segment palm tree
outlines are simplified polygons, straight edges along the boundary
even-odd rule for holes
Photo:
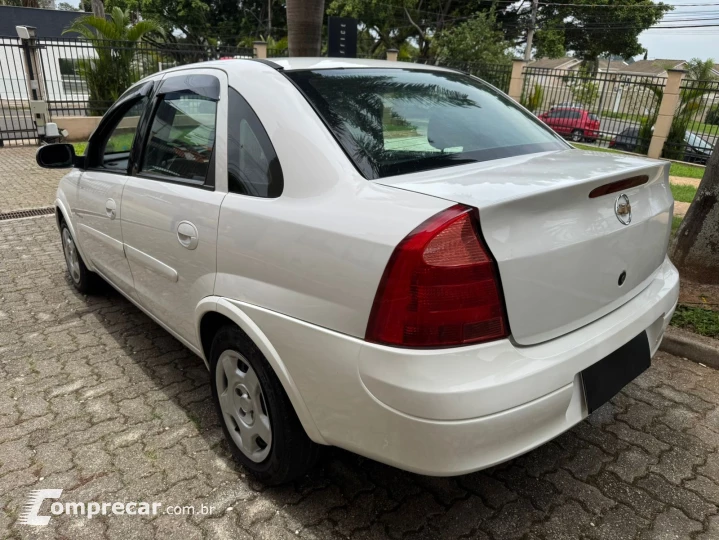
[[[717,78],[713,75],[714,59],[709,59],[705,61],[695,58],[686,63],[687,77],[680,90],[679,103],[665,144],[664,157],[681,160],[684,158],[686,132],[690,130],[697,112],[701,110],[704,97],[712,88],[712,81]]]
[[[160,25],[153,20],[144,20],[131,25],[129,13],[115,6],[109,19],[92,16],[86,16],[76,19],[62,33],[78,33],[93,45],[97,58],[78,60],[78,71],[87,83],[89,96],[88,107],[91,115],[100,115],[133,83],[141,77],[137,70],[133,73],[133,64],[137,44],[144,35],[155,32],[161,32]]]
[[[321,33],[324,8],[324,0],[287,0],[287,8],[288,44],[290,56],[319,56],[321,49]]]

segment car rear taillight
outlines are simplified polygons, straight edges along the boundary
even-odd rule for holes
[[[374,301],[365,337],[367,341],[389,345],[412,347],[441,347],[477,343],[503,338],[509,334],[497,269],[492,256],[478,234],[479,223],[472,208],[457,204],[430,218],[409,234],[395,249],[385,270]]]
[[[610,141],[608,145],[610,148],[615,146],[616,145],[616,141],[617,140],[614,139],[610,140]]]

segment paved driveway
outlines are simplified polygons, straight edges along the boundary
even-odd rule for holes
[[[67,171],[43,169],[37,166],[35,160],[36,146],[27,146],[11,147],[0,148],[0,214],[8,211],[49,206],[53,204],[59,180]]]
[[[660,352],[650,370],[589,419],[562,436],[527,455],[487,471],[450,479],[429,478],[407,473],[331,448],[310,475],[290,486],[268,489],[250,479],[231,459],[212,407],[205,365],[115,292],[87,298],[74,292],[66,278],[53,216],[0,222],[0,536],[15,538],[118,538],[122,540],[173,536],[179,540],[198,538],[480,538],[609,538],[719,538],[719,372]],[[126,516],[52,516],[47,527],[33,527],[17,523],[31,492],[39,488],[64,489],[59,500],[45,500],[39,513],[51,516],[51,503],[135,501],[161,502],[163,506],[194,505],[196,515]],[[212,516],[200,516],[202,505],[215,507]]]

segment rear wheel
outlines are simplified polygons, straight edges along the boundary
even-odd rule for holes
[[[261,481],[269,485],[285,483],[301,476],[309,470],[316,460],[319,448],[306,434],[279,380],[255,344],[236,326],[229,325],[220,329],[213,340],[210,356],[212,375],[212,393],[224,434],[236,460]]]
[[[580,129],[576,129],[571,132],[571,140],[574,142],[581,142],[584,138],[584,134],[582,130]]]
[[[97,275],[88,270],[78,251],[73,237],[66,223],[63,220],[60,227],[63,252],[70,279],[74,287],[80,292],[84,294],[89,294],[96,290],[98,279]]]

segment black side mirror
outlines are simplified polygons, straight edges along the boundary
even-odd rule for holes
[[[36,161],[39,166],[45,168],[70,168],[76,165],[78,161],[72,144],[62,143],[60,144],[52,144],[40,147],[36,154]]]

